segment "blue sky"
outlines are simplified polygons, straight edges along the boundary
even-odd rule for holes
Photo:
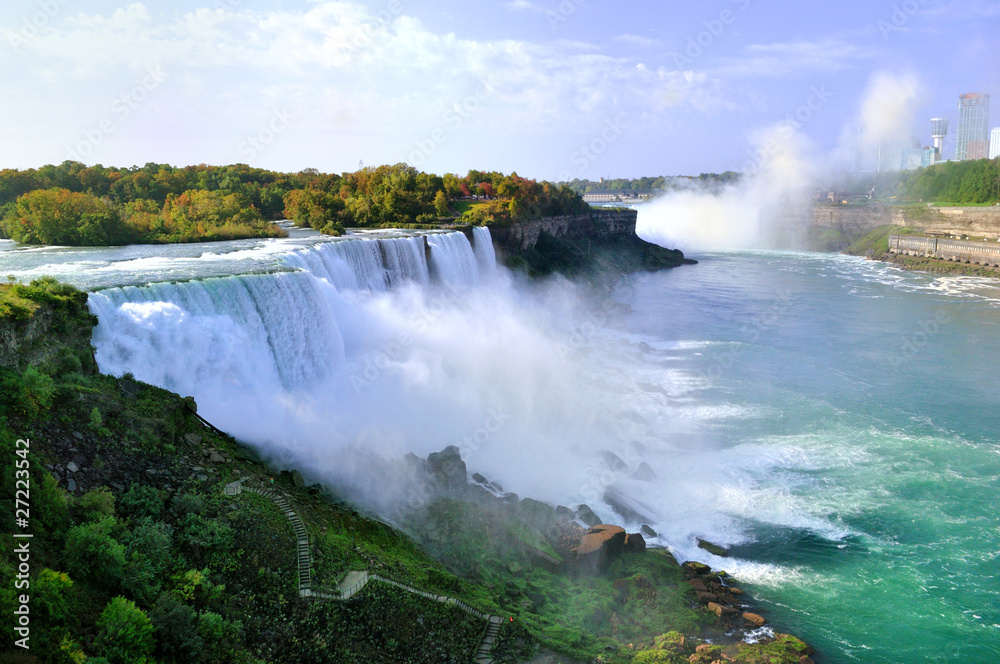
[[[951,117],[953,140],[960,92],[993,92],[992,126],[1000,126],[1000,2],[923,0],[812,2],[721,0],[700,3],[561,0],[323,2],[300,0],[147,0],[135,3],[75,0],[29,0],[0,7],[0,68],[7,95],[0,107],[0,167],[24,168],[71,159],[108,165],[240,163],[281,170],[317,169],[337,172],[402,160],[429,171],[501,170],[539,178],[696,174],[744,168],[760,131],[791,116],[816,160],[830,166],[849,165],[845,141],[860,125],[886,127],[929,143],[929,117]],[[947,141],[944,156],[953,157],[954,140]]]

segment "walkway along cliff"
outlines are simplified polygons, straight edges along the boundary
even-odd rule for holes
[[[963,263],[977,264],[987,266],[1000,267],[1000,243],[980,241],[967,241],[928,237],[892,235],[888,239],[890,253],[903,255],[929,257]]]

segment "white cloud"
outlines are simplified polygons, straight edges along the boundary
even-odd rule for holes
[[[18,63],[0,63],[0,73],[15,90],[43,78],[47,83],[23,103],[31,110],[0,108],[0,124],[19,127],[33,117],[48,117],[50,149],[22,143],[21,151],[60,162],[69,146],[108,115],[112,102],[137,84],[146,68],[154,64],[169,72],[169,78],[91,157],[109,164],[167,158],[144,153],[140,138],[198,155],[182,161],[230,162],[244,159],[235,149],[278,110],[291,103],[303,110],[277,143],[285,150],[295,140],[300,154],[313,154],[322,147],[332,153],[364,154],[367,162],[392,161],[437,128],[447,127],[451,147],[487,136],[519,141],[526,146],[577,142],[597,122],[624,114],[635,119],[671,114],[685,107],[703,110],[720,107],[720,85],[711,76],[650,65],[587,42],[564,40],[473,39],[432,29],[402,9],[395,13],[352,2],[315,2],[299,10],[271,10],[203,8],[184,13],[167,13],[151,2],[131,4],[106,15],[69,15],[27,44]],[[495,90],[453,128],[444,121],[486,82]],[[306,157],[310,164],[324,163],[323,158]],[[428,170],[445,168],[428,160]]]
[[[529,0],[511,0],[504,3],[504,7],[509,10],[516,11],[527,11],[537,13],[545,13],[547,9]]]
[[[801,41],[765,44],[750,44],[745,49],[745,56],[725,59],[716,73],[729,77],[748,76],[753,77],[785,77],[805,71],[812,72],[836,72],[855,66],[858,62],[876,57],[875,51],[840,39],[832,38],[826,38],[814,41]]]
[[[623,34],[615,37],[614,41],[645,48],[658,45],[660,43],[655,40],[631,34]]]

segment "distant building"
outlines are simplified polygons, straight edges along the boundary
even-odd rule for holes
[[[933,145],[933,155],[931,156],[929,165],[943,160],[943,144],[948,131],[948,119],[944,118],[931,118]]]
[[[959,121],[957,134],[956,155],[957,161],[987,158],[989,151],[989,103],[990,97],[988,93],[967,93],[959,96]]]
[[[586,192],[582,197],[585,202],[592,203],[623,202],[636,202],[646,200],[650,194],[646,192],[620,191],[617,192],[605,190]]]
[[[992,159],[1000,157],[1000,127],[995,127],[991,132],[989,158]]]

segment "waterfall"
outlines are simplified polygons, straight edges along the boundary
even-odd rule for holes
[[[463,232],[427,235],[427,242],[431,249],[431,262],[438,277],[442,282],[451,286],[466,285],[476,285],[479,280],[479,266],[471,245]]]
[[[473,228],[474,252],[480,268],[481,272],[488,273],[495,271],[496,267],[496,257],[491,235],[489,229],[483,226],[477,226]]]
[[[131,371],[138,379],[189,395],[207,387],[286,386],[316,382],[330,373],[344,358],[344,347],[337,321],[320,281],[305,273],[294,272],[262,275],[247,275],[136,287],[113,288],[94,293],[89,298],[90,308],[100,321],[94,333],[97,360],[103,372],[119,375]]]
[[[429,272],[425,256],[423,236],[385,239],[351,239],[319,244],[309,249],[293,253],[286,257],[286,262],[291,266],[300,268],[328,281],[339,289],[383,291],[409,281],[423,284],[429,281]]]
[[[209,390],[290,388],[318,384],[345,361],[345,342],[340,330],[342,322],[355,331],[367,324],[350,298],[369,297],[411,284],[432,288],[424,238],[430,249],[431,263],[439,280],[449,286],[477,284],[481,269],[496,269],[488,229],[478,229],[476,253],[462,232],[392,238],[347,239],[320,243],[286,254],[284,262],[298,271],[224,277],[108,289],[92,293],[89,305],[100,321],[93,335],[101,371],[117,375],[131,372],[141,380],[196,397]]]

